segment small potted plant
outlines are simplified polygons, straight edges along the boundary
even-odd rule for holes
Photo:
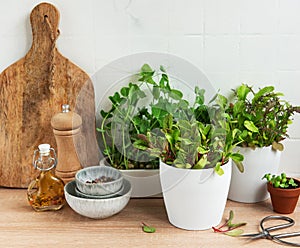
[[[271,196],[271,200],[274,211],[283,214],[288,214],[293,213],[297,204],[300,193],[300,182],[298,179],[286,177],[286,173],[281,173],[281,175],[272,175],[269,173],[264,175],[263,179],[267,179],[267,189]]]
[[[159,71],[153,70],[148,64],[144,64],[139,72],[136,76],[135,82],[131,82],[109,97],[111,104],[109,111],[101,110],[102,121],[100,125],[97,129],[100,135],[100,148],[105,158],[105,163],[121,170],[125,178],[131,182],[133,188],[132,193],[132,197],[145,197],[154,196],[161,193],[161,189],[159,177],[159,159],[151,156],[133,145],[138,138],[138,135],[142,135],[154,129],[158,129],[162,128],[164,117],[170,113],[175,113],[178,107],[188,105],[187,101],[183,99],[183,93],[179,90],[172,88],[169,82],[169,78],[162,65]]]
[[[235,136],[236,142],[239,142],[237,149],[244,155],[243,165],[245,170],[241,175],[237,169],[233,168],[231,184],[229,194],[229,199],[236,201],[250,203],[266,200],[269,196],[266,189],[260,179],[266,172],[277,173],[279,165],[280,157],[283,146],[280,142],[289,136],[287,134],[288,125],[292,123],[292,115],[299,112],[300,108],[296,107],[281,99],[282,93],[275,92],[274,86],[267,86],[256,91],[249,85],[243,84],[234,91],[234,96],[232,102],[227,105],[226,113],[230,116],[230,124],[232,129],[238,130],[238,134]]]
[[[196,100],[192,107],[178,108],[176,117],[170,114],[164,118],[163,124],[163,128],[149,132],[145,135],[140,135],[139,148],[149,152],[151,156],[160,158],[160,176],[164,200],[168,216],[170,223],[179,228],[190,230],[203,230],[219,224],[222,218],[227,198],[230,183],[232,166],[231,159],[235,161],[241,170],[243,157],[241,154],[233,152],[235,145],[233,142],[237,131],[231,130],[229,125],[225,117],[221,102],[226,99],[221,96],[216,96],[217,103],[210,106],[204,104],[204,90],[200,90],[195,88]]]

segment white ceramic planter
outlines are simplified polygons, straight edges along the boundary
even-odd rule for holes
[[[135,198],[150,197],[162,197],[161,193],[162,191],[160,180],[159,171],[158,169],[152,169],[144,170],[138,169],[140,170],[120,170],[122,173],[124,178],[131,182],[132,188],[132,190],[131,197]]]
[[[188,230],[205,230],[217,225],[221,222],[227,199],[231,176],[232,161],[223,166],[224,175],[220,176],[215,173],[213,169],[193,170],[174,168],[162,162],[160,164],[160,176],[166,210],[170,223],[176,227]]]
[[[120,170],[124,178],[128,180],[131,184],[132,188],[131,197],[134,198],[155,197],[162,197],[161,193],[162,191],[160,180],[159,169],[138,169],[134,170]],[[100,162],[100,164],[102,164],[109,165],[104,158]]]
[[[253,203],[263,201],[269,198],[269,194],[266,187],[266,181],[262,180],[262,177],[267,173],[273,174],[277,173],[279,167],[280,159],[281,152],[272,150],[271,146],[269,147],[257,148],[254,150],[250,148],[243,148],[241,147],[237,148],[244,156],[244,172],[241,174],[234,164],[232,171],[232,176],[230,188],[228,198],[234,201],[246,203]]]

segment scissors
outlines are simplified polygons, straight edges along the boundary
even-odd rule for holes
[[[292,237],[300,236],[300,232],[286,233],[271,235],[270,232],[277,230],[284,229],[292,226],[296,223],[295,222],[294,220],[288,217],[284,216],[268,216],[264,218],[260,221],[261,232],[253,234],[245,234],[238,237],[248,237],[252,239],[264,238],[272,240],[279,243],[287,245],[296,247],[300,247],[300,243],[297,243],[289,242],[281,239]],[[264,223],[271,220],[282,220],[286,222],[286,223],[269,227],[267,228],[264,227]]]

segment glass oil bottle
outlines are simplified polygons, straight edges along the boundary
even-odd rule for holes
[[[61,209],[65,203],[64,190],[64,182],[60,178],[55,175],[55,167],[57,163],[56,154],[53,148],[50,148],[50,144],[42,144],[38,146],[39,149],[34,151],[33,162],[34,167],[40,171],[38,177],[29,184],[27,192],[27,196],[29,203],[35,211],[57,210]]]

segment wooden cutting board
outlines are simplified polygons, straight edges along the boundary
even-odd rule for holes
[[[33,9],[30,16],[33,38],[32,45],[26,56],[10,66],[0,74],[0,186],[25,188],[37,173],[32,166],[33,151],[42,143],[48,143],[56,149],[56,145],[50,121],[53,115],[61,111],[62,104],[69,104],[72,110],[78,113],[82,118],[83,122],[81,139],[75,144],[81,163],[84,167],[98,164],[100,156],[95,134],[95,114],[94,91],[93,85],[88,75],[81,69],[59,53],[56,47],[56,41],[59,35],[58,27],[59,21],[59,12],[53,5],[46,3],[41,3]]]

